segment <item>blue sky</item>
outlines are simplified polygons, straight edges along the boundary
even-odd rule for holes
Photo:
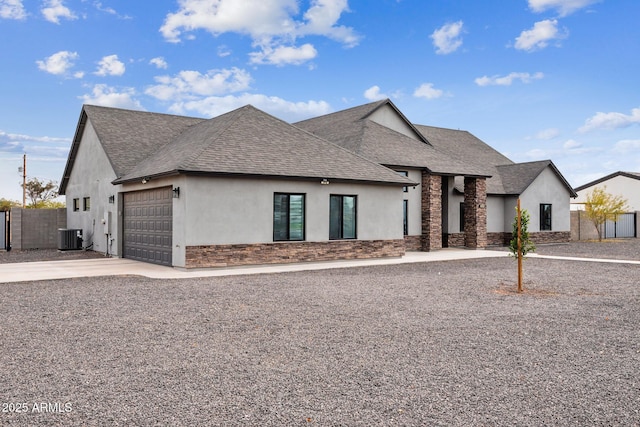
[[[640,171],[640,3],[636,0],[319,0],[156,0],[147,2],[123,0],[0,0],[0,197],[21,200],[20,173],[23,152],[28,155],[27,176],[59,182],[83,103],[210,118],[249,103],[287,121],[295,121],[389,97],[413,123],[467,130],[517,162],[552,159],[571,184],[577,186],[615,171]]]

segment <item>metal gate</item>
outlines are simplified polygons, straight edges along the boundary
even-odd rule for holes
[[[604,238],[632,238],[637,236],[636,231],[636,213],[624,213],[626,214],[619,215],[617,221],[606,221],[605,228]]]
[[[9,246],[9,211],[2,211],[0,214],[0,222],[1,220],[0,229],[0,250],[6,250]]]

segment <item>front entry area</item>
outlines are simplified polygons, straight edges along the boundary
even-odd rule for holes
[[[123,198],[123,257],[146,262],[170,266],[172,265],[172,207],[173,203],[171,186],[153,189],[124,193]]]

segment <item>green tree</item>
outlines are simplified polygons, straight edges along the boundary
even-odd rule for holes
[[[616,221],[618,216],[626,212],[630,209],[627,204],[627,200],[619,195],[613,195],[606,192],[606,186],[601,187],[595,187],[591,192],[587,194],[585,204],[585,212],[588,219],[592,221],[597,230],[599,241],[602,241],[602,237],[604,225],[608,220]]]
[[[526,209],[521,210],[521,218],[520,222],[521,234],[520,238],[521,242],[520,247],[520,252],[518,252],[518,244],[517,235],[518,231],[517,216],[514,218],[513,227],[512,238],[510,241],[509,248],[511,253],[516,259],[520,256],[524,259],[529,252],[534,252],[536,248],[534,243],[530,239],[528,228],[530,220],[530,215]]]
[[[0,212],[3,211],[7,211],[11,209],[13,207],[21,207],[21,203],[17,201],[1,198],[0,201]]]
[[[526,209],[522,210],[520,208],[520,199],[518,199],[516,209],[516,216],[513,225],[512,239],[510,241],[509,248],[512,255],[517,259],[518,265],[518,277],[517,290],[519,293],[523,291],[523,270],[522,263],[527,254],[536,250],[534,243],[530,239],[528,228],[530,220],[530,215]]]
[[[29,208],[40,208],[48,202],[50,202],[58,196],[58,187],[56,183],[51,180],[47,182],[41,181],[37,178],[33,178],[25,182],[25,189],[26,195],[30,202],[27,206]]]

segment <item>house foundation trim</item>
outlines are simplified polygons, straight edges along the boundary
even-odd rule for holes
[[[186,268],[225,267],[250,265],[328,261],[390,257],[399,257],[405,254],[405,239],[395,240],[348,240],[317,242],[281,242],[273,243],[186,246]]]

